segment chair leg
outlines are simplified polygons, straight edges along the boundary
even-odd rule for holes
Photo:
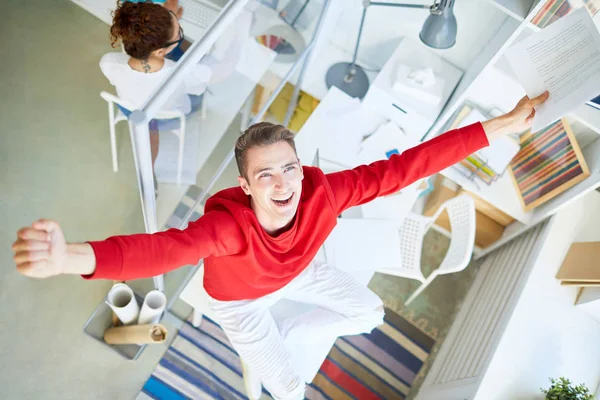
[[[404,305],[407,306],[434,280],[437,275],[435,270],[425,280],[406,301]]]
[[[203,319],[203,314],[199,309],[195,308],[193,312],[192,321],[192,325],[197,328],[200,326]]]
[[[179,146],[178,164],[177,169],[177,186],[181,186],[182,175],[183,153],[184,149],[185,137],[186,124],[186,120],[185,116],[180,118]]]
[[[118,159],[116,143],[115,120],[115,116],[114,107],[112,102],[108,102],[109,118],[109,122],[110,138],[111,144],[112,164],[114,172],[118,172]]]
[[[206,98],[207,93],[205,91],[204,95],[204,99],[203,97],[200,109],[200,113],[201,119],[205,120],[207,115]]]

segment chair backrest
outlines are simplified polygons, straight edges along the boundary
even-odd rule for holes
[[[132,111],[137,108],[131,103],[118,97],[117,96],[105,91],[101,91],[100,95],[106,102],[117,104],[126,109]],[[158,120],[167,119],[180,118],[185,117],[185,113],[178,111],[160,111],[152,118]]]
[[[423,276],[421,270],[421,262],[422,244],[430,219],[414,213],[409,213],[403,222],[399,232],[399,240],[403,263],[403,276],[415,279],[422,280]]]
[[[438,274],[443,274],[457,272],[465,268],[471,260],[474,245],[476,226],[475,207],[473,199],[467,195],[461,195],[447,201],[440,208],[433,218],[433,222],[445,208],[447,210],[451,227],[451,237],[450,246],[447,253],[438,270]]]

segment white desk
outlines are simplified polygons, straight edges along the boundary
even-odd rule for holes
[[[462,71],[457,68],[432,51],[424,49],[410,38],[403,38],[390,58],[372,83],[364,99],[363,103],[381,115],[397,122],[405,131],[423,138],[439,116],[462,76]],[[398,79],[397,75],[400,68],[405,68],[404,73],[418,70],[431,69],[434,73],[437,84],[441,86],[439,94],[439,102],[435,104],[429,103],[416,97],[412,94],[394,90],[393,86]],[[427,93],[429,89],[421,88],[420,92]]]
[[[112,25],[112,18],[111,14],[115,8],[116,1],[108,0],[70,0],[81,7],[107,24]],[[205,30],[184,20],[180,21],[181,25],[184,30],[186,37],[196,40],[200,38],[205,32]]]

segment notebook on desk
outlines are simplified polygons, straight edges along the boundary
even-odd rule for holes
[[[598,96],[587,102],[586,103],[586,104],[599,110],[600,110],[600,96]]]

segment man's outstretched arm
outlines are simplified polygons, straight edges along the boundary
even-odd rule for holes
[[[91,245],[87,243],[75,244],[67,244],[60,227],[55,221],[47,220],[38,220],[30,226],[20,229],[17,234],[17,238],[12,247],[14,254],[13,258],[16,264],[18,272],[29,277],[44,278],[61,274],[71,274],[88,275],[94,273],[96,266],[96,259]]]
[[[183,230],[174,229],[153,234],[142,234],[115,236],[105,240],[79,244],[67,243],[60,227],[54,220],[39,220],[17,232],[17,239],[13,245],[14,259],[18,272],[30,277],[43,278],[63,274],[78,274],[88,279],[103,279],[130,280],[155,276],[189,264],[195,264],[201,259],[213,255],[229,254],[238,251],[243,242],[240,229],[230,215],[219,212],[209,212]],[[229,240],[219,240],[220,236]]]
[[[390,195],[419,180],[427,177],[453,165],[480,149],[489,145],[491,141],[509,134],[523,131],[530,127],[535,113],[534,107],[544,102],[548,96],[547,92],[533,99],[523,97],[511,112],[491,120],[447,132],[406,151],[399,155],[392,155],[389,160],[378,161],[368,165],[364,165],[348,170],[325,175],[333,191],[337,212],[340,213],[348,208],[366,203],[378,197]]]

